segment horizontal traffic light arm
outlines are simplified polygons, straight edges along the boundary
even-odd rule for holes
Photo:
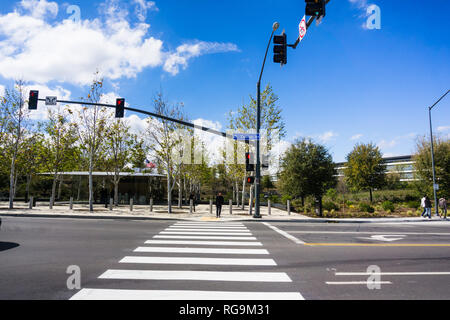
[[[139,113],[158,118],[177,123],[193,128],[197,129],[232,139],[232,136],[227,136],[227,134],[213,129],[201,126],[196,125],[192,123],[177,119],[168,117],[154,113],[139,109],[127,107],[123,109],[138,113]],[[75,104],[85,105],[98,106],[108,107],[116,109],[116,105],[99,103],[85,102],[75,101],[61,100],[57,100],[58,103]],[[46,101],[46,99],[37,99],[40,101]]]

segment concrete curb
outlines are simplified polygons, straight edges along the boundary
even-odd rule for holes
[[[311,218],[300,218],[290,217],[285,219],[281,218],[263,216],[261,219],[256,219],[248,217],[224,217],[219,221],[239,221],[252,222],[256,221],[273,222],[286,222],[309,223],[414,223],[425,222],[429,223],[438,222],[450,222],[449,218],[445,219],[436,219],[428,220],[417,218],[418,219],[402,218],[379,218],[343,219]],[[6,213],[0,213],[0,217],[13,217],[58,218],[85,219],[123,220],[171,220],[178,221],[182,220],[193,221],[203,221],[204,216],[202,217],[170,217],[166,216],[162,217],[152,216],[117,215],[97,215],[59,214],[48,214]]]

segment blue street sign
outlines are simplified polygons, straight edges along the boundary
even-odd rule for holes
[[[233,139],[236,140],[259,140],[260,138],[259,134],[253,133],[237,133],[233,134]]]

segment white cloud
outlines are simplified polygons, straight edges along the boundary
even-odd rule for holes
[[[56,17],[58,13],[58,4],[55,2],[48,2],[45,0],[21,0],[19,6],[29,13],[32,17],[37,18],[45,16],[48,14],[52,17]]]
[[[0,97],[4,95],[5,91],[5,87],[2,85],[0,85]]]
[[[350,139],[351,140],[356,140],[360,139],[363,135],[364,134],[357,134],[353,135]]]
[[[210,162],[214,164],[221,163],[222,161],[222,156],[220,151],[224,149],[225,145],[225,138],[221,136],[215,134],[200,130],[196,129],[194,132],[195,136],[202,142],[203,142],[207,152]],[[195,125],[205,127],[219,131],[223,130],[222,129],[222,125],[218,122],[200,118],[191,121]]]
[[[176,52],[168,54],[168,56],[164,64],[164,70],[174,75],[178,74],[180,67],[185,70],[189,59],[200,56],[205,54],[209,54],[222,52],[239,51],[236,45],[231,43],[206,42],[202,41],[197,42],[192,44],[184,44],[177,47]]]
[[[324,133],[317,136],[317,138],[320,142],[325,143],[326,143],[337,137],[340,134],[335,133],[332,131],[328,131]]]
[[[445,132],[450,130],[450,126],[439,126],[437,129],[437,131],[441,132]]]
[[[55,15],[58,10],[58,4],[44,0],[22,0],[22,9],[0,16],[0,75],[8,79],[22,78],[26,80],[41,83],[52,81],[65,82],[80,85],[85,85],[91,83],[94,71],[99,70],[101,76],[111,80],[123,78],[133,78],[145,68],[151,68],[163,66],[164,70],[174,75],[178,73],[180,66],[185,69],[190,59],[206,54],[238,50],[234,44],[211,42],[201,42],[179,45],[175,52],[165,51],[163,47],[163,41],[148,35],[150,25],[142,22],[132,26],[127,20],[127,11],[119,8],[116,0],[106,2],[99,18],[92,20],[82,20],[76,23],[71,19],[51,23],[46,20],[46,15],[37,15],[35,10],[27,10],[33,6],[38,11]],[[144,5],[147,10],[153,8],[152,2],[137,1],[138,6]]]
[[[159,11],[154,1],[139,0],[135,0],[132,2],[136,5],[135,9],[135,13],[139,20],[139,21],[144,22],[146,19],[148,10]]]
[[[390,141],[385,140],[381,140],[377,145],[380,149],[391,148],[396,146],[398,142],[396,139],[394,139]]]
[[[368,4],[367,0],[349,0],[349,2],[355,5],[359,8],[367,8]]]

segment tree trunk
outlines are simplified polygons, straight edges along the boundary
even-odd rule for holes
[[[55,171],[53,178],[52,187],[52,191],[50,199],[50,203],[49,205],[50,209],[52,209],[54,204],[56,191],[57,178],[58,176],[56,172]]]
[[[14,183],[15,177],[15,160],[16,156],[17,155],[13,154],[11,162],[10,175],[10,183],[9,202],[9,209],[13,209],[13,201],[15,193]]]
[[[83,177],[79,176],[79,180],[77,194],[77,201],[81,200],[80,199],[81,186],[82,178]]]
[[[93,174],[92,176],[93,168],[93,157],[92,153],[90,153],[89,158],[89,208],[90,212],[92,212],[94,211],[93,204],[94,201],[93,196]]]
[[[245,189],[246,179],[244,176],[243,180],[242,195],[242,210],[246,209],[245,208]]]
[[[171,204],[172,200],[171,193],[170,176],[169,171],[167,174],[167,186],[168,208],[168,213],[172,213],[172,209]]]
[[[370,203],[374,202],[373,201],[372,188],[369,188],[370,196]]]
[[[31,174],[27,174],[26,179],[27,177],[26,188],[26,197],[25,202],[28,202],[29,201],[30,193],[30,188],[32,177],[32,175]]]
[[[182,187],[181,174],[178,179],[178,208],[181,209],[182,207]]]
[[[61,199],[61,195],[63,180],[63,176],[61,175],[59,175],[59,180],[58,178],[59,182],[58,192],[57,199],[59,200]]]
[[[119,180],[114,179],[114,203],[115,207],[118,207],[119,197],[118,187],[119,185]]]
[[[252,215],[253,203],[253,189],[251,184],[249,188],[250,193],[249,206],[249,215]]]

